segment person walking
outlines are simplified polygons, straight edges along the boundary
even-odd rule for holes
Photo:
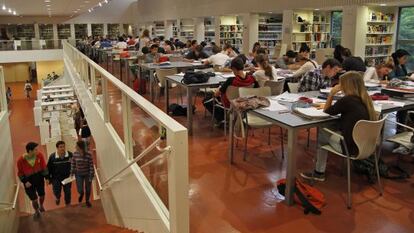
[[[91,132],[87,122],[86,119],[84,119],[80,134],[82,141],[86,142],[85,143],[85,151],[89,151],[89,148],[91,136]]]
[[[35,220],[41,217],[40,213],[45,211],[43,205],[45,198],[44,178],[48,178],[48,170],[45,162],[44,155],[38,151],[38,144],[34,142],[30,142],[26,144],[26,153],[18,159],[17,163],[18,175],[19,179],[24,185],[25,191],[30,200],[35,211],[34,216],[33,216]]]
[[[77,189],[79,194],[79,198],[78,199],[79,203],[82,203],[84,195],[85,194],[85,199],[86,205],[89,209],[92,206],[90,202],[91,187],[91,183],[93,179],[94,175],[93,159],[91,154],[86,151],[86,142],[82,141],[78,141],[76,144],[76,152],[74,152],[73,157],[71,163],[71,176],[75,176],[76,180]],[[85,187],[85,193],[84,192]]]
[[[71,189],[72,183],[68,183],[63,186],[62,181],[70,176],[71,166],[71,160],[73,156],[72,152],[66,151],[65,142],[63,141],[58,141],[56,144],[56,152],[50,154],[49,159],[47,165],[49,173],[49,180],[52,185],[54,194],[56,198],[55,202],[57,206],[60,204],[60,200],[62,187],[64,192],[64,198],[66,206],[69,206],[71,202]]]
[[[32,90],[32,86],[30,82],[28,81],[30,80],[26,80],[26,82],[24,88],[24,89],[27,99],[30,99],[31,92]]]

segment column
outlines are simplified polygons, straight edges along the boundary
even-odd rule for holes
[[[214,42],[215,40],[216,45],[220,46],[224,46],[220,43],[220,30],[221,18],[222,17],[219,16],[215,17],[214,23],[215,27],[214,26],[215,30],[215,37]]]
[[[36,40],[39,40],[40,38],[40,32],[39,25],[40,24],[36,23],[34,25],[34,31]]]
[[[257,14],[245,14],[242,16],[243,20],[243,53],[248,54],[253,48],[253,44],[258,41],[258,33],[259,15]]]
[[[195,39],[199,42],[200,42],[205,40],[205,33],[204,18],[194,18],[194,39]]]
[[[293,10],[284,10],[283,13],[282,35],[282,44],[286,44],[287,46],[287,50],[293,49],[292,48],[292,35],[293,27],[292,29],[293,21]]]
[[[343,9],[342,32],[342,38],[341,43],[344,47],[349,48],[352,52],[354,56],[359,56],[363,58],[365,57],[365,42],[367,28],[368,14],[369,14],[367,6],[351,5],[353,6],[344,6]]]
[[[58,48],[59,46],[59,39],[58,35],[57,24],[53,24],[53,40],[54,48]]]
[[[167,20],[165,21],[164,22],[165,38],[168,39],[173,37],[173,21],[169,20]]]
[[[70,25],[71,37],[71,39],[75,40],[76,35],[75,34],[75,26],[72,22]]]
[[[109,24],[105,23],[103,25],[103,35],[106,36],[108,35],[108,25]]]
[[[92,36],[92,27],[90,23],[88,23],[87,26],[87,34],[88,36]]]
[[[119,26],[120,35],[122,35],[126,33],[125,31],[122,23],[120,23]]]

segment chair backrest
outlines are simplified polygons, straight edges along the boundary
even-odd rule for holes
[[[271,80],[265,81],[263,85],[260,85],[266,87],[270,87],[271,91],[271,95],[273,96],[280,95],[283,91],[283,90],[285,79],[281,79],[277,80]]]
[[[288,82],[287,84],[289,88],[290,93],[298,93],[299,85],[299,83],[294,83]]]
[[[353,138],[359,150],[359,153],[356,159],[359,160],[365,159],[372,155],[376,149],[380,136],[382,128],[387,117],[388,116],[384,116],[381,120],[375,121],[361,120],[356,123],[353,129]]]
[[[161,85],[161,87],[164,87],[165,85],[165,78],[168,76],[173,75],[178,73],[177,68],[168,68],[166,69],[156,69],[156,74],[159,81]]]
[[[231,86],[231,85],[227,87],[226,91],[226,95],[229,100],[235,99],[239,97],[239,88],[241,87]]]
[[[252,88],[240,87],[239,90],[239,95],[240,97],[251,96],[271,96],[271,88],[267,86],[265,87],[256,88]]]

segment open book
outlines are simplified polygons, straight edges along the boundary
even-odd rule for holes
[[[330,115],[324,112],[323,111],[322,109],[318,109],[314,107],[309,107],[311,108],[294,108],[293,111],[301,116],[302,116],[309,119],[322,119],[330,117]]]

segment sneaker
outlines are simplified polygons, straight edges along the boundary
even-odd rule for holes
[[[314,172],[304,172],[300,173],[301,176],[306,179],[320,181],[325,181],[325,175],[323,174],[318,173]]]
[[[92,206],[90,202],[88,200],[86,203],[86,207],[91,208]]]
[[[40,205],[39,210],[41,212],[45,212],[45,210],[43,206],[44,205]]]
[[[56,205],[59,205],[60,203],[60,199],[56,199],[55,201]]]
[[[78,199],[78,202],[81,203],[83,199],[83,194],[81,194]]]
[[[34,220],[38,220],[41,216],[40,211],[38,210],[34,213],[33,218]]]

